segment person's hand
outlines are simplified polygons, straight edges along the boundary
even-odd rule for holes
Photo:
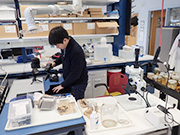
[[[46,65],[50,63],[51,63],[53,68],[54,67],[56,66],[56,63],[54,62],[47,62]]]
[[[60,85],[55,87],[51,90],[55,93],[56,92],[57,93],[61,90],[65,88]]]

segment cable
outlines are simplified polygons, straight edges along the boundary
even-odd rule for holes
[[[150,107],[151,107],[151,106],[141,94],[137,91],[134,92],[138,94],[143,98],[144,102],[145,101],[147,108]]]
[[[126,89],[125,90],[123,86],[127,87],[128,86],[124,84],[121,86],[124,91],[126,91],[129,96],[130,96],[130,94]]]
[[[148,89],[146,95],[146,100],[150,106],[151,106],[148,100],[148,94],[153,88],[154,87],[150,87],[149,91]]]
[[[131,92],[134,92],[139,95],[140,95],[140,96],[145,102],[147,107],[150,107],[150,105],[142,95],[137,91],[135,87],[134,88],[132,84],[131,86],[130,82],[129,85],[131,89],[129,89],[133,91]],[[137,85],[133,85],[135,86]]]

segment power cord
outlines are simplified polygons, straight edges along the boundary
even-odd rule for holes
[[[147,108],[150,107],[151,107],[151,106],[142,95],[142,94],[137,91],[136,89],[136,85],[131,85],[129,82],[129,84],[130,88],[129,86],[130,91],[135,92],[137,94],[145,101]]]

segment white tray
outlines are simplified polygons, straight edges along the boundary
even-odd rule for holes
[[[102,97],[104,98],[88,99],[86,100],[89,102],[95,102],[97,103],[98,111],[97,113],[99,117],[98,128],[96,130],[92,130],[88,127],[90,127],[90,122],[89,118],[88,118],[83,114],[83,116],[86,122],[86,130],[89,132],[97,132],[106,130],[110,130],[118,128],[122,128],[131,126],[135,125],[133,123],[128,117],[125,113],[125,112],[119,104],[117,104],[119,109],[118,120],[118,121],[121,120],[126,120],[127,123],[123,125],[118,122],[118,123],[115,127],[105,128],[101,123],[100,110],[101,110],[100,108],[103,103],[109,99],[107,98],[113,98],[111,99],[116,100],[115,98],[111,97]],[[78,103],[80,109],[82,113],[84,113],[84,110],[85,112],[87,108],[82,108],[80,105],[79,100]]]
[[[37,109],[37,105],[34,109],[33,107],[31,119],[31,124],[27,125],[25,125],[17,127],[12,127],[12,125],[10,121],[8,120],[5,127],[5,130],[10,131],[10,130],[14,130],[24,128],[36,126],[47,124],[58,122],[69,120],[76,119],[82,117],[82,114],[78,107],[77,103],[74,98],[75,97],[68,97],[70,98],[58,99],[57,102],[58,103],[60,100],[73,100],[71,101],[75,102],[75,108],[76,112],[71,114],[61,115],[59,113],[57,109],[57,104],[56,104],[53,110],[49,111],[40,111],[38,107]]]

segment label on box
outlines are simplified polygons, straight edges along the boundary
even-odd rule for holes
[[[16,33],[16,26],[5,26],[5,33]]]
[[[43,31],[49,31],[49,26],[46,24],[40,24],[39,27],[41,27]]]
[[[87,23],[87,29],[95,29],[95,23]]]
[[[66,23],[68,24],[63,24],[64,29],[68,30],[72,30],[72,23]]]

